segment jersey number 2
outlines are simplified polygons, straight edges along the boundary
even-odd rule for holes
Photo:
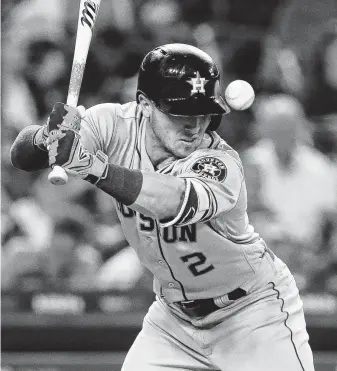
[[[203,268],[200,266],[203,265],[206,261],[206,257],[203,253],[199,252],[194,253],[190,254],[180,257],[183,262],[187,262],[193,259],[195,261],[187,266],[193,274],[194,276],[198,276],[209,272],[214,269],[214,266],[211,264]]]

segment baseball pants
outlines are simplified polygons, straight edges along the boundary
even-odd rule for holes
[[[286,265],[277,257],[273,260],[270,255],[266,254],[261,265],[259,278],[254,282],[247,295],[200,319],[192,319],[182,313],[176,305],[167,303],[159,298],[153,303],[144,319],[142,329],[126,356],[122,371],[140,370],[145,371],[180,370],[197,371],[201,370],[242,371],[314,371],[312,352],[308,343],[308,338],[301,300],[294,279]]]

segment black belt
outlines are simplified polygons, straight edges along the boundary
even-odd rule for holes
[[[190,316],[197,317],[202,317],[207,315],[219,309],[220,307],[216,305],[213,298],[207,299],[201,299],[186,301],[181,301],[174,303],[179,306],[182,311]],[[228,299],[234,301],[238,299],[247,295],[247,292],[240,288],[238,288],[227,294]]]

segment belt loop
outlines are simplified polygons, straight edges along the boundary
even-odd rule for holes
[[[232,301],[228,299],[228,295],[224,295],[216,298],[214,298],[214,303],[220,308],[222,308],[229,305]]]
[[[226,306],[230,304],[234,301],[243,297],[247,295],[247,291],[241,288],[237,288],[228,294],[215,298],[214,297],[214,302],[217,306],[222,307]]]

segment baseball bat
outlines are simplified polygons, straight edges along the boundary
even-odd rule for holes
[[[77,106],[83,76],[93,30],[95,23],[101,0],[81,0],[80,3],[76,39],[72,67],[67,99],[66,104],[73,107]],[[68,180],[68,176],[65,170],[60,166],[54,165],[48,176],[48,180],[55,185],[62,185],[66,184]]]

